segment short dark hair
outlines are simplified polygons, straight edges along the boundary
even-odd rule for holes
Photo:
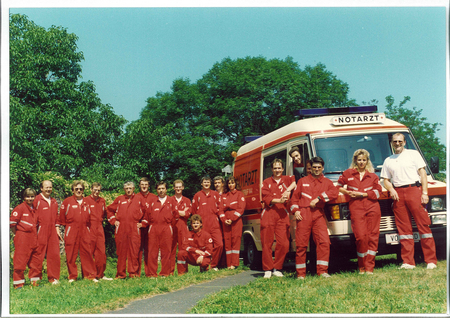
[[[294,148],[293,146],[289,152],[289,156],[291,156],[293,152],[297,151],[297,153],[298,151],[300,155],[300,149],[296,146],[294,146]]]
[[[201,179],[201,183],[205,180],[209,180],[211,183],[211,177],[208,175],[204,175]]]
[[[149,178],[145,177],[143,177],[139,180],[139,184],[142,182],[148,182],[150,187],[150,182]]]
[[[165,181],[161,180],[162,181],[157,182],[156,187],[157,189],[160,185],[164,185],[167,190],[167,183]]]
[[[195,214],[193,215],[192,215],[191,219],[191,223],[195,221],[199,221],[202,225],[202,218],[199,214]]]
[[[273,168],[275,163],[281,163],[282,167],[283,168],[284,168],[284,164],[282,160],[277,158],[276,158],[272,161],[271,166]]]
[[[323,168],[325,165],[324,161],[321,157],[315,156],[317,157],[314,157],[310,159],[311,163],[311,167],[314,163],[320,163],[322,166]]]
[[[101,187],[101,184],[98,182],[93,182],[91,186],[91,190],[92,189],[95,187]]]
[[[73,192],[74,190],[77,185],[81,185],[84,192],[85,188],[85,187],[83,182],[79,180],[75,180],[72,184],[71,188]]]

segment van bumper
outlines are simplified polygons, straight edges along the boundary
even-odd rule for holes
[[[353,234],[337,236],[330,235],[331,246],[330,247],[332,254],[337,255],[345,255],[356,259],[356,249],[355,238]],[[378,250],[377,255],[383,255],[396,253],[400,252],[400,244],[386,244],[386,234],[395,234],[398,232],[392,231],[386,231],[379,234]],[[446,248],[447,230],[446,226],[440,226],[431,228],[437,251],[441,250]],[[416,242],[416,248],[420,244],[420,241]],[[417,228],[412,231],[417,232]]]

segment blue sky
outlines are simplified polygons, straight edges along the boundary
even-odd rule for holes
[[[12,0],[10,13],[24,13],[38,25],[48,28],[52,25],[62,26],[79,37],[78,47],[84,54],[82,77],[85,81],[92,80],[103,103],[109,103],[118,114],[130,121],[138,119],[148,97],[152,97],[159,91],[168,92],[174,79],[182,77],[195,82],[216,63],[227,57],[234,59],[249,56],[260,56],[283,59],[290,55],[302,67],[322,63],[341,80],[349,84],[350,90],[349,97],[356,99],[357,103],[377,99],[380,112],[384,110],[386,96],[392,95],[398,104],[407,94],[412,100],[406,104],[408,108],[422,109],[429,122],[439,122],[443,124],[438,135],[445,144],[446,102],[446,7],[438,7],[215,7],[161,8],[15,8]]]

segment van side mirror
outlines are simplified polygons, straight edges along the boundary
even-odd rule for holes
[[[430,163],[430,168],[432,173],[439,173],[439,158],[436,156],[432,157],[431,156]]]

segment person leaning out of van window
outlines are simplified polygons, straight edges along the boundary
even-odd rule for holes
[[[262,212],[261,217],[261,232],[262,254],[262,265],[265,272],[264,278],[269,278],[273,275],[279,277],[284,277],[280,271],[283,265],[285,257],[289,249],[289,230],[290,226],[289,211],[289,207],[290,189],[295,188],[295,180],[294,176],[287,176],[283,175],[284,168],[283,163],[280,159],[274,159],[272,163],[272,176],[264,180],[261,191],[263,201],[265,208]],[[273,260],[272,253],[272,246],[274,239],[274,235],[276,239],[275,256],[275,260]]]
[[[352,230],[355,236],[359,271],[360,274],[373,274],[375,263],[375,258],[378,247],[378,242],[380,227],[381,212],[378,202],[382,190],[378,176],[374,173],[374,169],[371,161],[369,152],[364,149],[359,149],[354,152],[352,162],[350,166],[340,177],[338,181],[337,186],[340,192],[350,197],[349,206],[351,217],[351,224]]]

